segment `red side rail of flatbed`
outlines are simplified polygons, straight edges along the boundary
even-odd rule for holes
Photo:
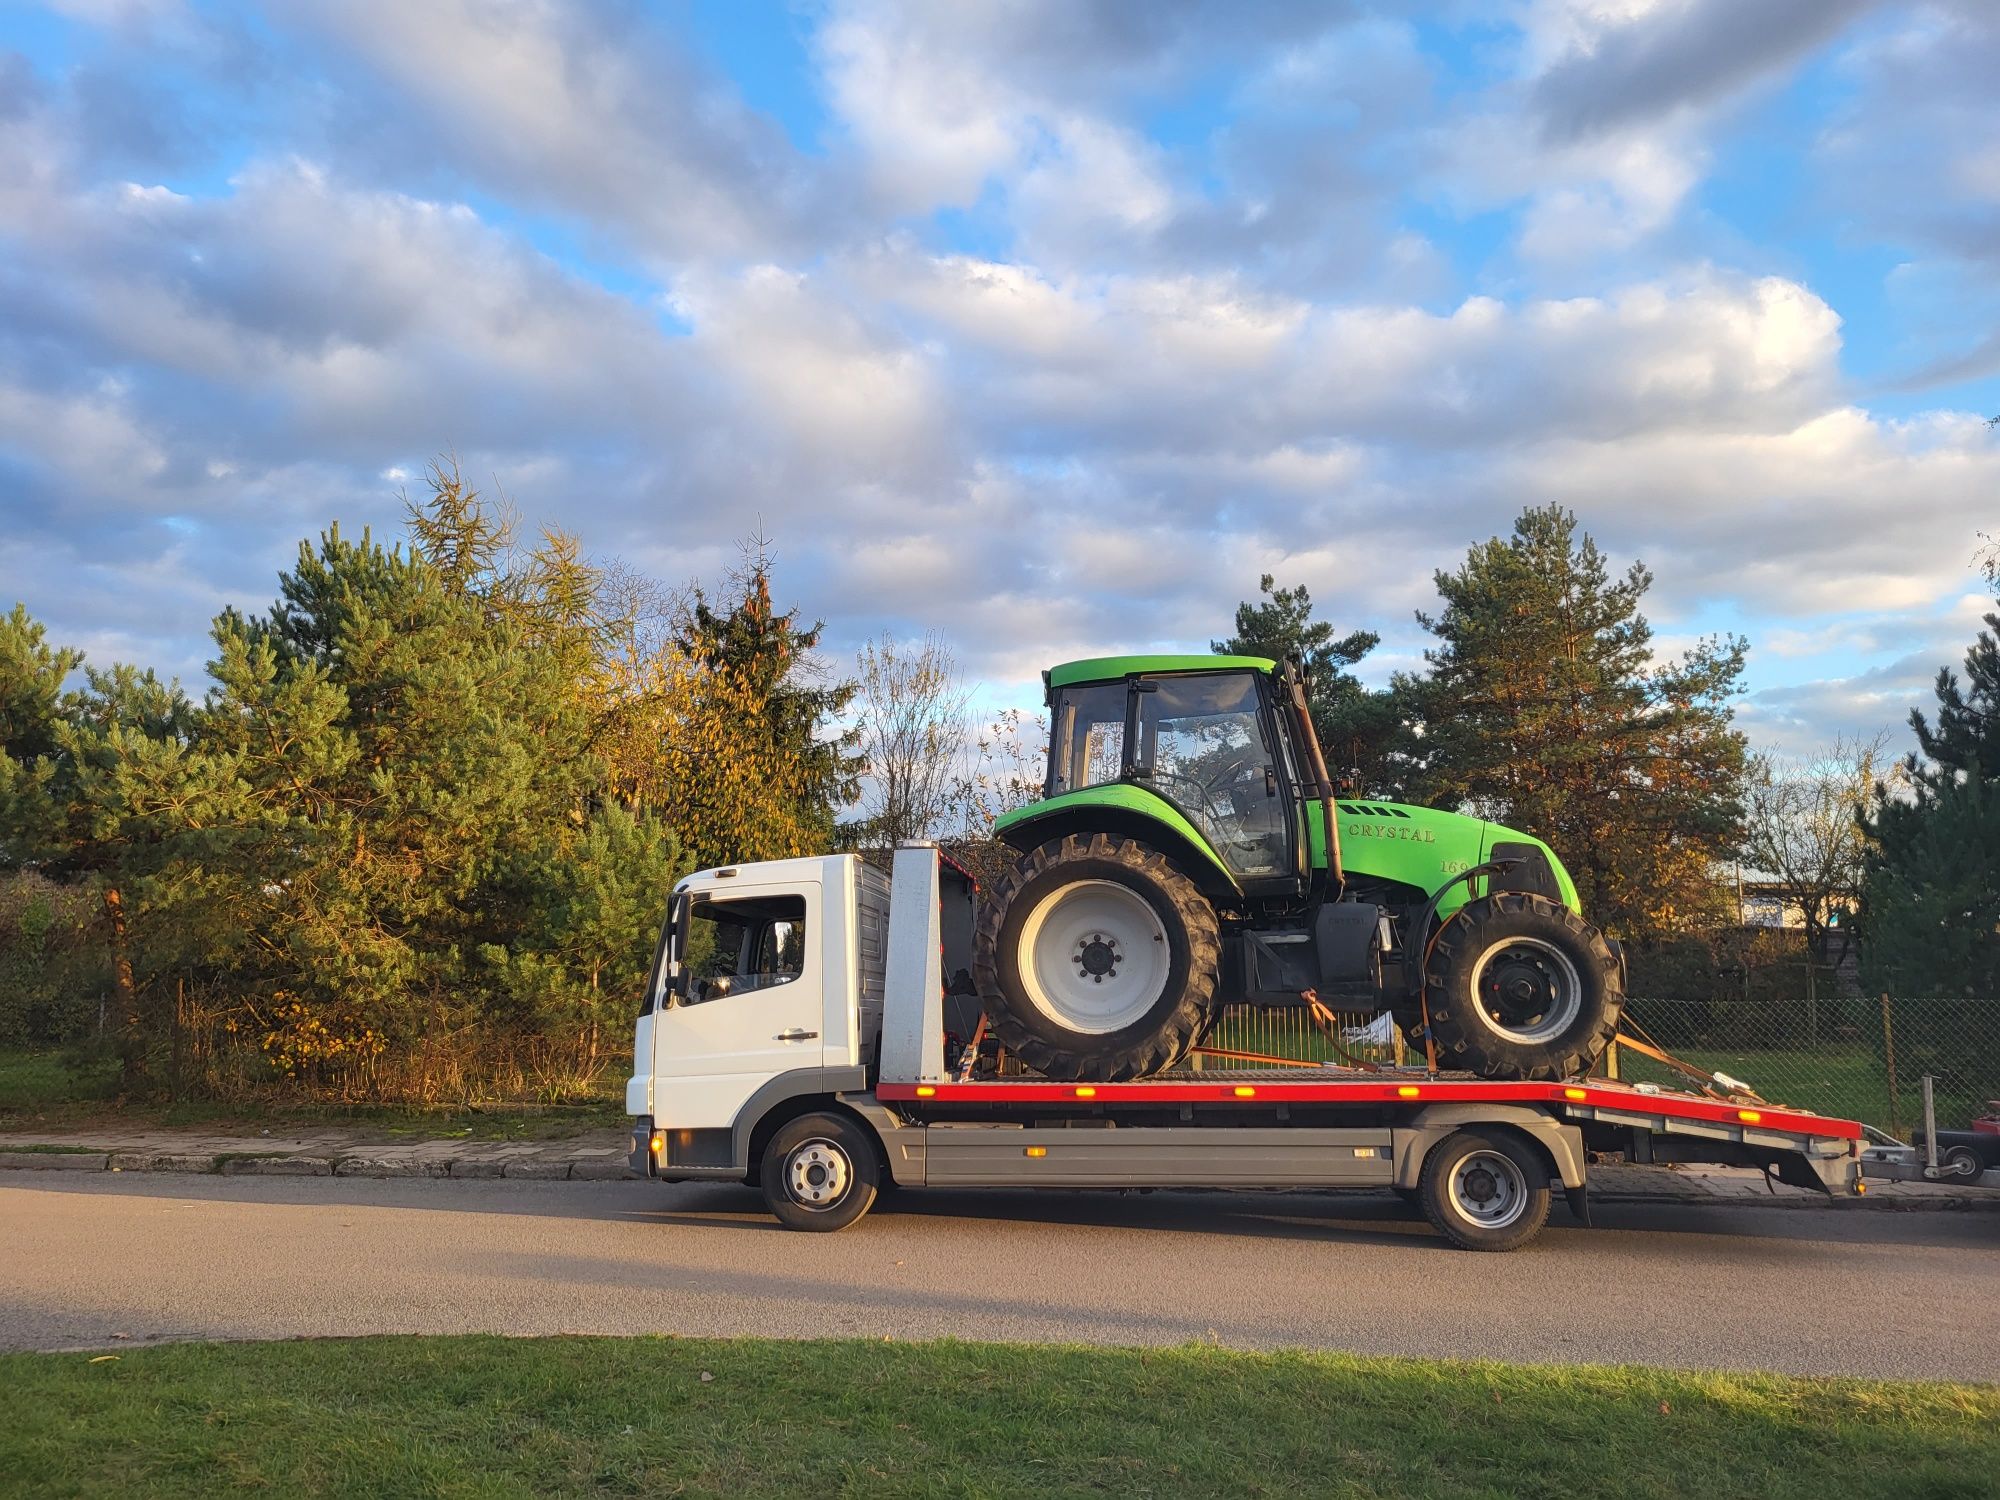
[[[1407,1106],[1435,1103],[1538,1104],[1623,1111],[1708,1124],[1749,1126],[1825,1139],[1859,1140],[1864,1128],[1857,1122],[1762,1104],[1735,1104],[1672,1091],[1652,1091],[1602,1079],[1562,1083],[1435,1079],[1420,1075],[1350,1075],[1326,1079],[1270,1078],[1239,1072],[1209,1081],[1183,1076],[1118,1083],[1069,1083],[1030,1078],[928,1083],[880,1083],[874,1093],[883,1101],[1005,1107],[1012,1104],[1130,1105],[1169,1104],[1237,1105],[1256,1108],[1279,1104],[1383,1104]]]

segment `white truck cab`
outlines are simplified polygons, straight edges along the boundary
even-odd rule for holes
[[[876,1058],[884,980],[890,881],[853,855],[756,863],[699,872],[676,886],[635,1036],[635,1069],[627,1085],[627,1111],[665,1136],[659,1166],[681,1176],[743,1177],[750,1136],[738,1126],[790,1098],[863,1091]]]
[[[1638,1161],[1716,1161],[1760,1166],[1782,1180],[1835,1193],[1860,1191],[1860,1126],[1853,1122],[1598,1079],[1551,1083],[1459,1079],[1414,1068],[1360,1070],[1326,1065],[1268,1072],[1195,1071],[1098,1085],[1028,1076],[1009,1062],[986,1072],[946,1067],[946,1036],[973,1037],[980,1009],[968,976],[978,889],[931,845],[897,849],[889,877],[854,855],[793,859],[702,871],[676,886],[637,1024],[626,1106],[635,1123],[630,1169],[649,1180],[735,1180],[760,1186],[772,1211],[791,1228],[831,1231],[860,1219],[884,1186],[1396,1188],[1461,1248],[1500,1250],[1524,1244],[1541,1229],[1556,1189],[1587,1224],[1586,1149],[1623,1151]]]

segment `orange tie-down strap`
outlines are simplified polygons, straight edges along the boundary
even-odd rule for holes
[[[1662,1049],[1633,1037],[1628,1030],[1621,1029],[1614,1039],[1613,1045],[1629,1049],[1680,1073],[1697,1082],[1704,1091],[1714,1097],[1724,1099],[1743,1096],[1760,1103],[1769,1103],[1747,1085],[1734,1089],[1723,1089],[1714,1075],[1673,1056]]]
[[[1338,1016],[1322,1003],[1313,991],[1303,991],[1302,996],[1316,1025],[1320,1028],[1328,1044],[1349,1069],[1370,1073],[1381,1071],[1379,1065],[1357,1057],[1341,1044]],[[1323,1060],[1295,1059],[1240,1050],[1199,1046],[1193,1050],[1204,1056],[1276,1066],[1303,1068],[1316,1068],[1328,1066]]]

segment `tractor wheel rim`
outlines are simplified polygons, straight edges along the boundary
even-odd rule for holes
[[[1070,1031],[1095,1035],[1114,1033],[1142,1019],[1161,998],[1172,961],[1165,925],[1150,901],[1127,886],[1109,880],[1088,880],[1066,885],[1048,895],[1031,910],[1021,930],[1019,972],[1027,998],[1042,1015]]]
[[[818,1212],[831,1210],[845,1197],[852,1180],[852,1167],[846,1153],[835,1143],[822,1137],[803,1142],[786,1159],[785,1172],[787,1188],[794,1202],[808,1210]]]
[[[1563,1035],[1575,1022],[1583,1009],[1583,987],[1575,962],[1555,944],[1536,938],[1518,937],[1498,941],[1479,956],[1471,976],[1473,1002],[1488,1025],[1506,1040],[1524,1044],[1545,1043]]]
[[[1505,1229],[1514,1223],[1526,1210],[1529,1187],[1519,1165],[1503,1152],[1492,1150],[1475,1150],[1459,1161],[1451,1171],[1448,1188],[1452,1208],[1467,1221],[1487,1229]]]

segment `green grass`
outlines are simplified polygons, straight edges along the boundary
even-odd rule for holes
[[[2000,1494],[2000,1387],[1665,1373],[1628,1368],[1526,1367],[1304,1353],[1248,1354],[1201,1346],[1145,1351],[964,1344],[463,1337],[131,1348],[100,1364],[84,1354],[0,1356],[9,1417],[0,1427],[0,1472],[11,1492],[41,1496],[274,1494],[437,1495],[1194,1495],[1673,1497],[1700,1494],[1953,1500]]]
[[[602,1092],[585,1103],[549,1105],[502,1102],[489,1105],[386,1105],[271,1099],[249,1102],[201,1100],[158,1102],[119,1099],[119,1068],[115,1059],[82,1060],[61,1050],[0,1050],[0,1143],[7,1131],[200,1126],[217,1129],[348,1126],[392,1138],[510,1140],[555,1139],[626,1125],[620,1076],[605,1081]]]
[[[48,1050],[0,1050],[0,1113],[64,1108],[79,1103],[97,1106],[116,1093],[117,1067],[114,1061],[80,1067],[67,1053]]]
[[[13,1154],[37,1154],[88,1157],[102,1153],[93,1153],[89,1148],[70,1145],[32,1144],[20,1144],[8,1142],[4,1136],[0,1136],[0,1150]]]
[[[1721,1071],[1750,1084],[1769,1101],[1889,1128],[1893,1112],[1906,1138],[1922,1118],[1920,1083],[1915,1075],[1899,1079],[1898,1103],[1892,1112],[1884,1063],[1872,1050],[1860,1048],[1793,1051],[1741,1048],[1737,1049],[1688,1049],[1674,1052],[1681,1059],[1708,1071]],[[1935,1099],[1941,1129],[1965,1129],[1981,1102],[1981,1096],[1940,1090]],[[1620,1071],[1627,1080],[1679,1085],[1679,1075],[1627,1051]]]

